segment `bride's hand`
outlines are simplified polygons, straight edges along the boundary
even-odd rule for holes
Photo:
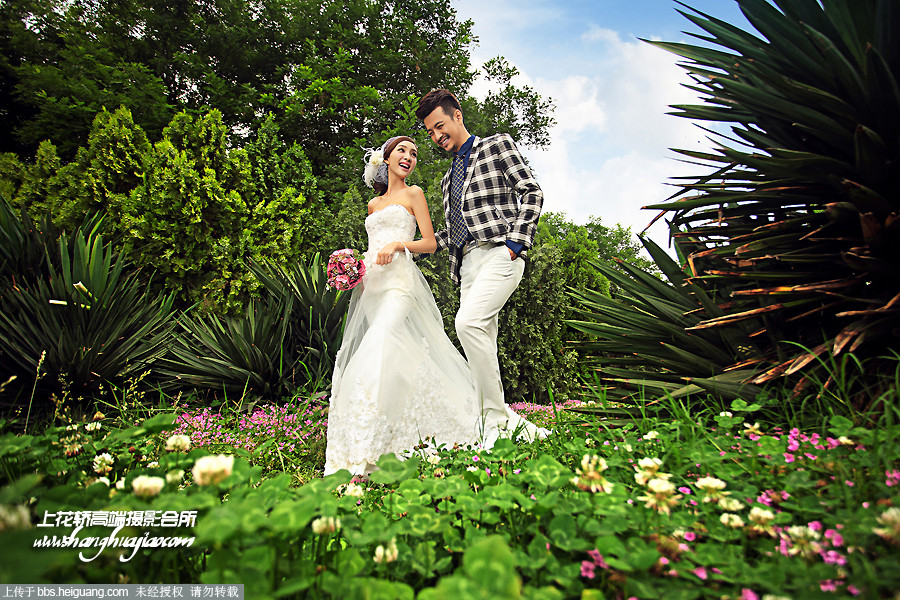
[[[405,246],[400,242],[391,242],[383,247],[377,254],[376,264],[380,265],[384,265],[388,264],[392,261],[394,254],[403,250]]]

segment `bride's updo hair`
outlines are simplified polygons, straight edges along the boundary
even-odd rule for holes
[[[388,175],[386,160],[395,147],[402,141],[408,141],[416,145],[416,141],[407,136],[396,136],[387,140],[380,149],[367,149],[365,156],[366,164],[364,168],[363,179],[367,186],[371,187],[380,195],[385,193],[387,189]]]

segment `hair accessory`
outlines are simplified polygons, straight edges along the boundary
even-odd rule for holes
[[[368,187],[373,187],[374,182],[379,182],[387,186],[388,182],[388,169],[384,157],[384,151],[391,142],[400,136],[394,136],[385,141],[383,145],[378,149],[366,148],[364,157],[366,161],[363,173],[363,180]]]

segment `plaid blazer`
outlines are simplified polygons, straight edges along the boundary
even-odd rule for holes
[[[522,244],[526,248],[531,247],[543,202],[543,193],[509,134],[497,134],[486,138],[475,138],[463,188],[462,213],[471,234],[478,241],[504,243],[508,240]],[[456,285],[460,284],[460,268],[463,250],[450,244],[448,229],[436,233],[437,250],[448,248],[451,268],[451,278]],[[449,193],[451,172],[449,168],[441,182],[445,217],[449,223]]]

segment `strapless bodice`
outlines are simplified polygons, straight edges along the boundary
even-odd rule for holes
[[[417,225],[416,218],[404,207],[398,204],[392,204],[367,216],[365,224],[369,242],[369,252],[376,252],[390,242],[395,241],[407,242],[413,241]]]

